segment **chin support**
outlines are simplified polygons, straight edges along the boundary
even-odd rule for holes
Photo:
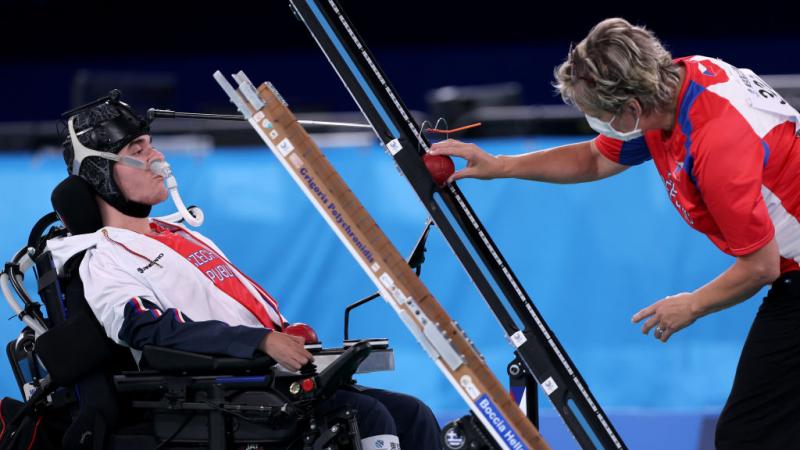
[[[165,182],[170,195],[178,211],[185,222],[194,227],[200,227],[204,221],[204,216],[202,212],[199,208],[193,208],[191,213],[186,207],[178,191],[178,185],[169,165],[165,160],[155,160],[150,165],[150,171],[157,175],[162,176]]]

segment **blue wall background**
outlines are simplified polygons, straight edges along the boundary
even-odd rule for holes
[[[459,185],[604,408],[609,411],[631,448],[695,448],[704,414],[716,412],[727,398],[740,348],[759,301],[755,299],[698,321],[664,344],[644,335],[629,321],[633,313],[664,296],[693,289],[712,279],[733,261],[715,249],[705,237],[689,229],[672,209],[655,169],[648,163],[608,180],[583,185],[547,185],[516,180],[462,181]],[[208,220],[200,231],[213,238],[236,264],[278,298],[288,319],[313,324],[327,347],[341,344],[343,307],[375,290],[332,232],[266,148],[227,148],[204,153],[181,152],[167,155],[177,175],[184,200],[203,206]],[[406,182],[379,146],[329,149],[326,154],[403,255],[409,253],[424,225],[426,214]],[[396,372],[361,376],[361,383],[409,392],[426,400],[443,420],[465,413],[467,408],[389,308],[379,299],[352,314],[351,337],[389,337],[396,352]],[[503,383],[506,365],[513,353],[500,328],[435,228],[430,240],[421,279],[474,341]],[[7,260],[22,245],[34,221],[49,210],[49,192],[66,173],[59,153],[9,153],[0,155],[0,192],[4,192],[0,224],[0,258]],[[485,140],[476,142],[493,153],[520,153],[586,138],[533,137],[522,139]],[[543,432],[553,442],[570,442],[549,404],[544,404]],[[0,362],[0,395],[19,396],[8,365]],[[12,340],[21,326],[12,320],[0,324],[0,342]],[[683,431],[653,444],[652,432],[668,435],[675,427]],[[171,213],[171,203],[157,207],[157,214]],[[573,448],[565,443],[554,448]]]

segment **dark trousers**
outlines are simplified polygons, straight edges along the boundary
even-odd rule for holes
[[[402,450],[441,450],[439,425],[429,407],[414,397],[398,393],[358,386],[352,386],[337,391],[332,398],[325,402],[325,410],[346,406],[357,409],[359,430],[362,438],[378,435],[387,434],[398,436]]]
[[[738,364],[732,390],[720,416],[717,426],[715,440],[717,450],[783,450],[800,449],[800,272],[790,272],[775,281],[760,307],[747,338]]]

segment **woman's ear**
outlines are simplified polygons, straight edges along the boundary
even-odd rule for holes
[[[633,98],[628,102],[627,106],[632,114],[636,117],[641,117],[643,113],[643,110],[638,100],[634,98]]]

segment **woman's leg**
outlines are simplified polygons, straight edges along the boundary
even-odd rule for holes
[[[776,280],[762,304],[754,321],[741,354],[731,392],[718,421],[715,438],[717,450],[745,450],[800,449],[800,273],[794,272]]]

